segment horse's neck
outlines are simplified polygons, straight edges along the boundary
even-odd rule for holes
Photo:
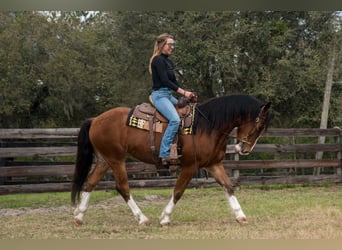
[[[228,143],[229,136],[230,132],[234,129],[229,127],[229,128],[220,131],[216,131],[209,136],[213,138],[213,139],[215,147],[221,148],[225,148]]]

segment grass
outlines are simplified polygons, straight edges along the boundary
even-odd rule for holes
[[[22,194],[4,195],[0,196],[0,209],[7,208],[17,208],[28,207],[33,209],[42,207],[59,206],[64,206],[70,204],[70,193],[66,192],[60,192],[58,193],[50,193],[28,194]],[[113,197],[117,195],[116,191],[96,191],[92,197],[91,203],[96,203]]]
[[[218,187],[199,189],[187,189],[184,195],[177,205],[172,216],[172,225],[167,228],[160,228],[159,223],[159,217],[162,210],[170,199],[171,189],[132,189],[133,196],[144,213],[150,220],[152,224],[147,227],[139,227],[130,210],[121,197],[114,191],[95,191],[91,198],[90,206],[85,216],[85,224],[77,228],[72,222],[72,215],[73,209],[70,205],[70,193],[58,193],[11,195],[0,196],[0,239],[147,239],[337,239],[342,237],[342,197],[341,186],[328,185],[324,186],[282,186],[278,185],[269,187],[243,186],[236,191],[236,195],[249,221],[249,225],[241,226],[235,222],[222,189]]]

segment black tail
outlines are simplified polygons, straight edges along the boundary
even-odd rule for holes
[[[71,196],[71,203],[75,205],[76,199],[79,201],[82,188],[85,181],[91,169],[92,164],[93,160],[93,154],[94,150],[89,138],[89,130],[92,122],[91,118],[85,121],[80,129],[78,137],[78,141],[77,156],[75,168],[73,178]]]

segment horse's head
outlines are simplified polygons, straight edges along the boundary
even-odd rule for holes
[[[245,122],[247,123],[242,122],[238,128],[237,130],[237,134],[238,144],[235,145],[235,151],[241,155],[248,155],[253,149],[259,138],[266,129],[268,124],[269,109],[271,104],[270,102],[267,103],[263,105],[262,104],[259,114],[254,120],[250,121],[250,120]]]

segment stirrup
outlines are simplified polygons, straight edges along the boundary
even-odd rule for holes
[[[161,160],[161,165],[165,167],[168,167],[170,163],[168,159],[164,158],[159,159]]]
[[[166,158],[160,158],[161,164],[163,167],[168,169],[170,173],[175,172],[180,168],[180,163],[179,159],[181,156],[181,154],[178,158],[174,158],[174,159],[168,157]]]
[[[167,167],[170,165],[180,165],[180,160],[179,160],[182,155],[178,155],[177,158],[172,158],[168,157],[164,158],[160,158],[162,166]]]

